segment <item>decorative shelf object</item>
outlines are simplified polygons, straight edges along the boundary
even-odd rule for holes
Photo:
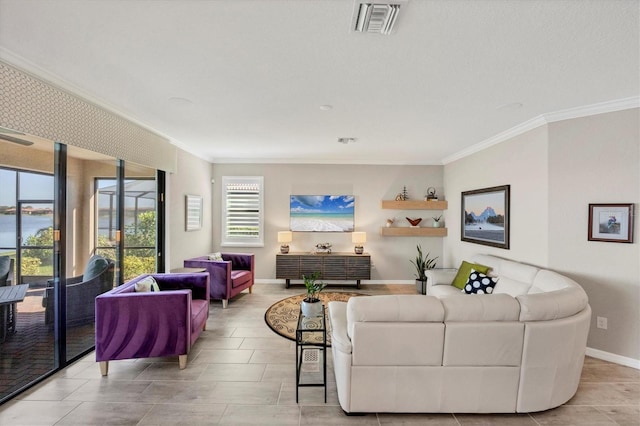
[[[385,209],[412,210],[446,210],[448,207],[448,201],[430,201],[408,200],[403,201],[387,200],[382,200],[382,208]]]
[[[419,227],[381,227],[380,232],[382,236],[414,236],[437,237],[447,237],[447,228]]]

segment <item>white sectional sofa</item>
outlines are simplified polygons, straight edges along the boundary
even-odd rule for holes
[[[494,294],[468,295],[450,286],[455,271],[430,271],[428,294],[357,297],[346,302],[329,302],[334,369],[340,406],[347,413],[382,412],[434,412],[479,413],[534,412],[559,406],[569,400],[577,390],[583,364],[591,313],[586,294],[580,286],[572,280],[554,272],[491,256],[481,255],[471,260],[492,268],[492,274],[499,277]]]

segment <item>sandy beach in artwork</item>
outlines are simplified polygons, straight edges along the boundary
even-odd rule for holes
[[[303,218],[299,218],[291,217],[290,227],[292,231],[307,232],[351,232],[354,230],[353,221],[336,218],[313,218],[309,217]]]

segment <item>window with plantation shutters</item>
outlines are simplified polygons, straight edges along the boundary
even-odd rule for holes
[[[222,183],[223,192],[222,197],[222,246],[234,246],[238,247],[245,246],[253,247],[258,246],[264,246],[263,231],[263,214],[264,210],[263,193],[263,177],[252,177],[222,176]]]

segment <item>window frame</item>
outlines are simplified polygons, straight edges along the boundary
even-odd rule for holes
[[[221,236],[220,234],[221,247],[264,247],[264,176],[222,176],[221,205]],[[258,202],[259,206],[258,223],[258,236],[241,238],[229,236],[228,233],[227,221],[228,213],[227,209],[228,193],[227,187],[231,184],[256,184],[258,187]]]

